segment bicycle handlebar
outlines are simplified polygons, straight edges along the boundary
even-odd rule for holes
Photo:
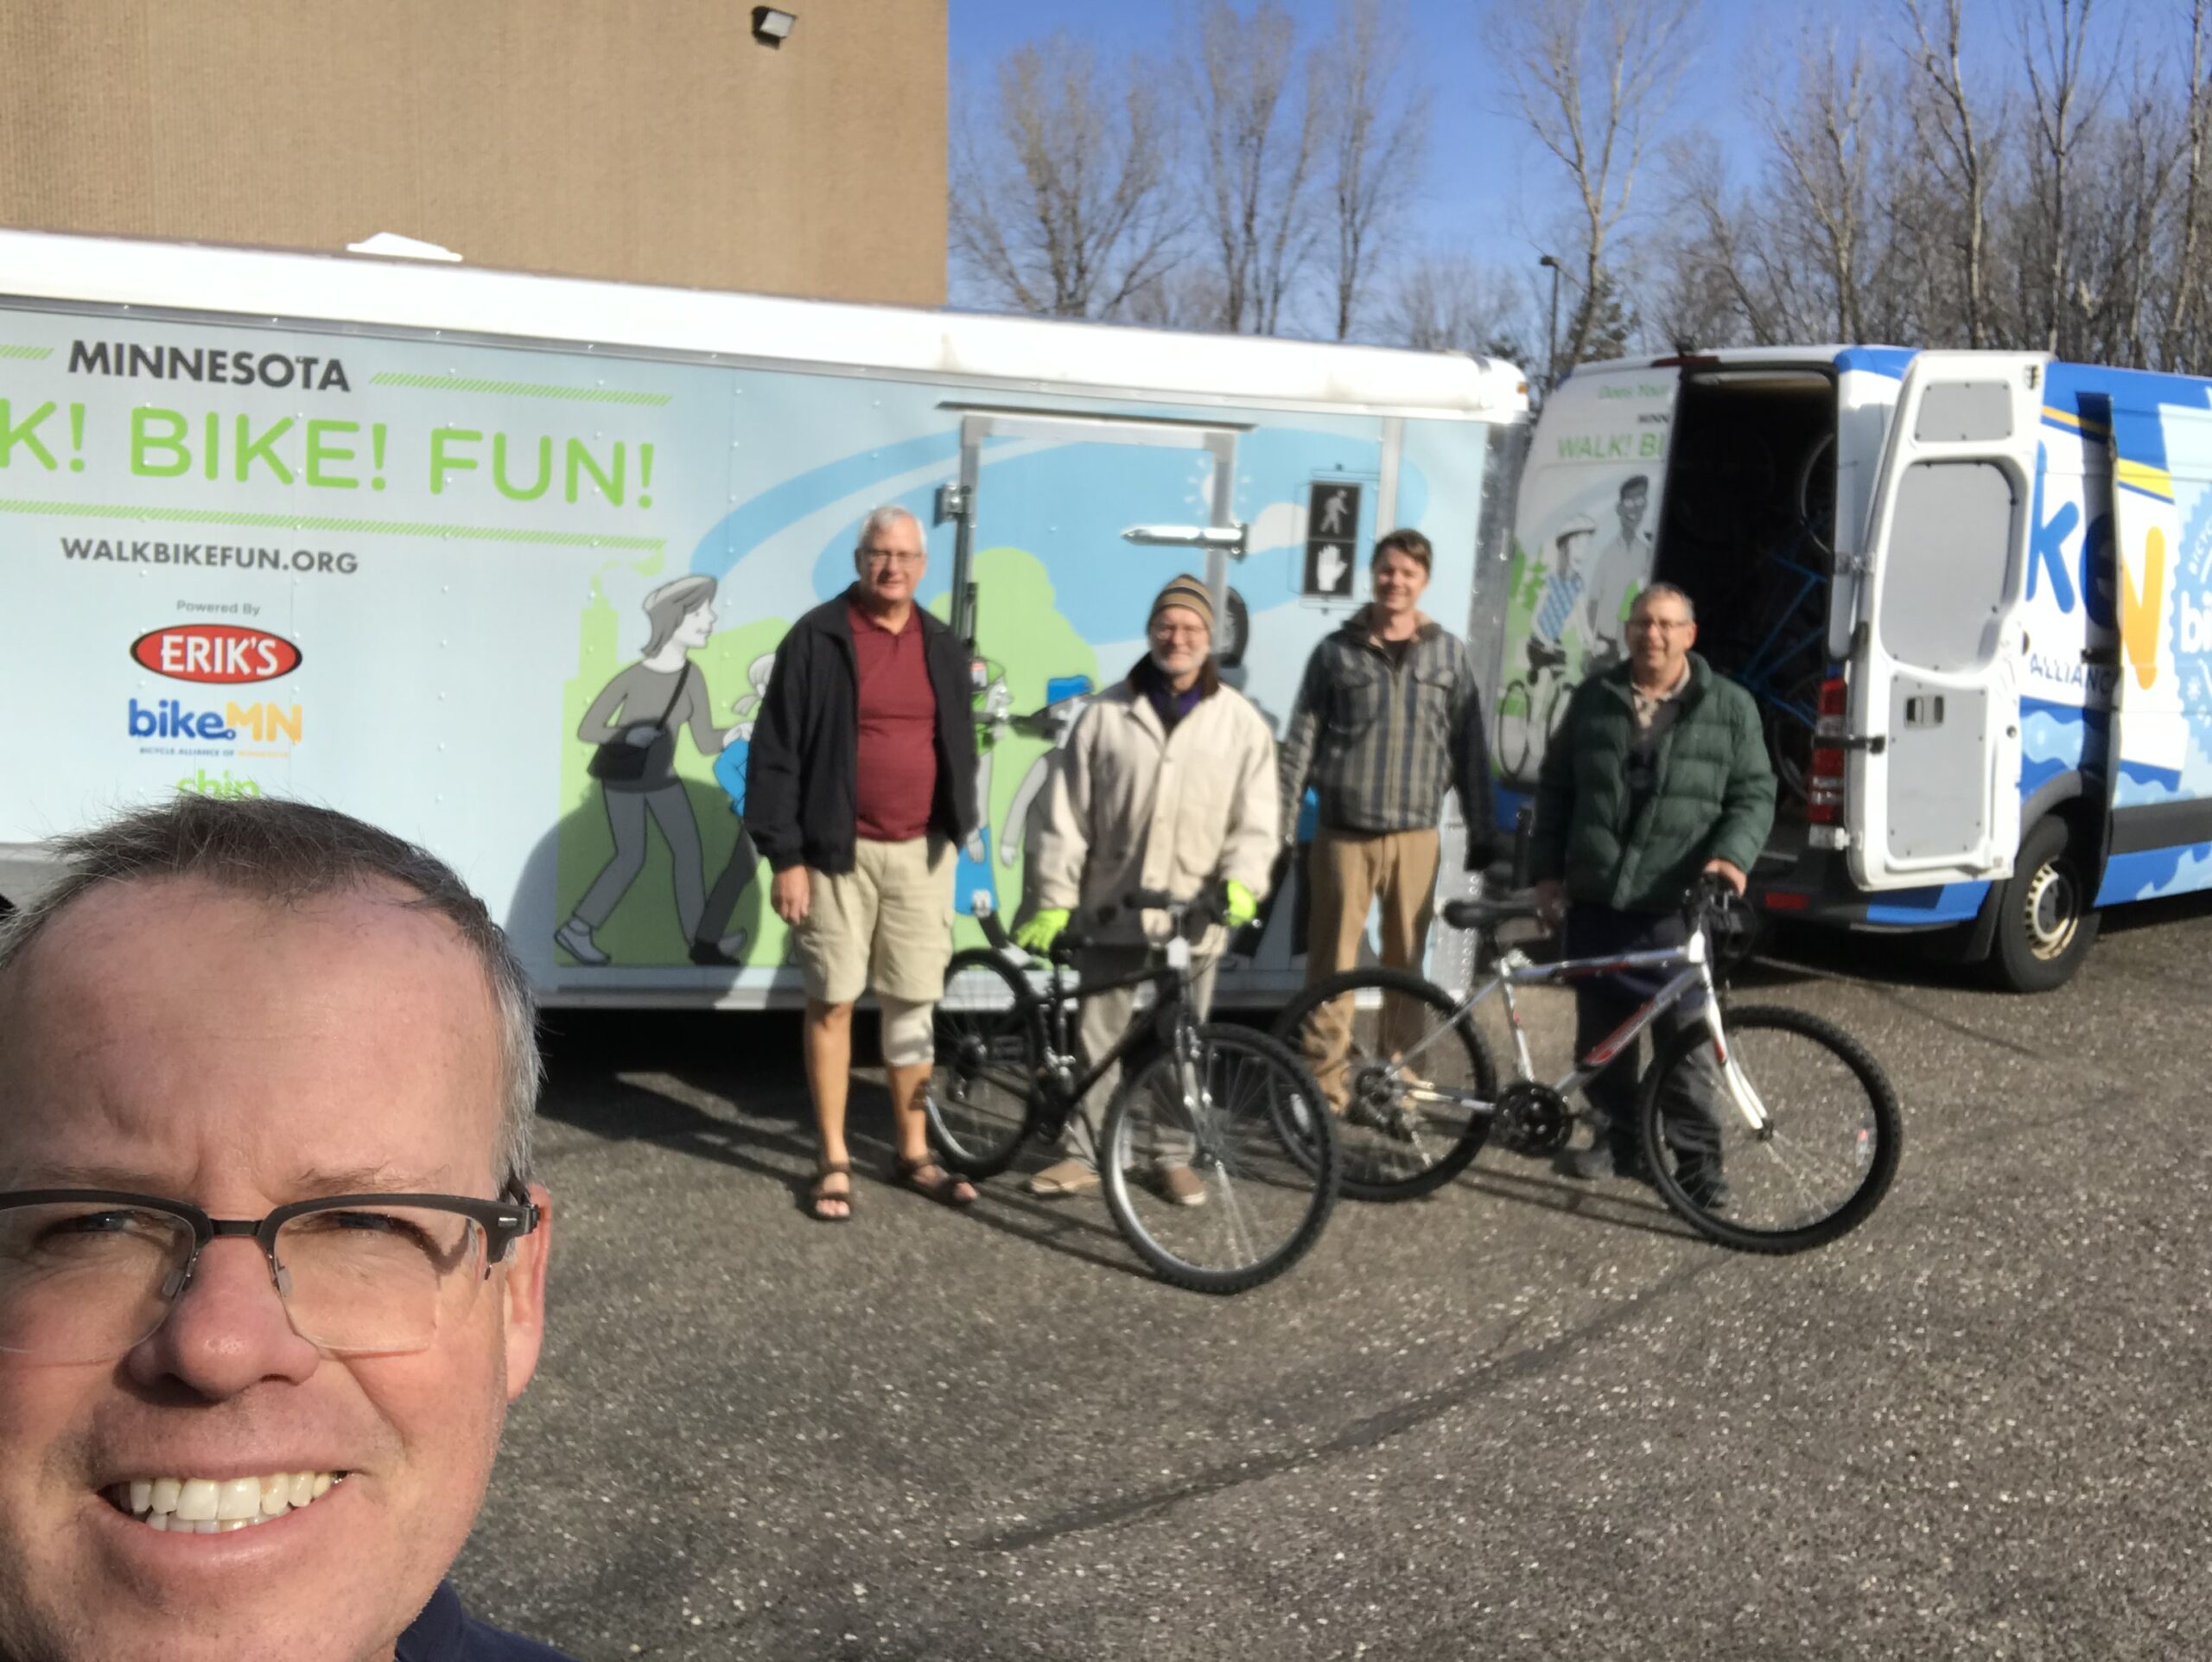
[[[1224,922],[1227,907],[1226,885],[1216,884],[1208,893],[1182,900],[1157,888],[1130,890],[1119,903],[1109,902],[1096,908],[1093,916],[1096,927],[1109,926],[1124,911],[1162,910],[1167,912],[1177,927],[1193,914],[1210,923]],[[984,903],[981,894],[970,913],[991,948],[1003,953],[1032,956],[1014,940],[993,907]],[[1054,940],[1048,958],[1055,963],[1065,963],[1091,942],[1077,914]]]

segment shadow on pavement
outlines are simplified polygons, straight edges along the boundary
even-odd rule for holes
[[[1611,1227],[1685,1239],[1704,1239],[1647,1189],[1630,1188],[1621,1181],[1578,1182],[1552,1175],[1544,1164],[1510,1154],[1490,1157],[1469,1169],[1461,1185],[1487,1197],[1542,1210],[1566,1213]],[[1510,1166],[1497,1163],[1502,1159],[1515,1162]]]
[[[771,1180],[790,1190],[795,1207],[805,1210],[815,1172],[817,1145],[802,1058],[799,1019],[794,1012],[573,1010],[548,1011],[543,1022],[548,1079],[542,1116],[609,1142],[644,1141]],[[1148,1279],[1150,1272],[1129,1256],[1098,1194],[1052,1200],[1029,1196],[1018,1185],[1055,1156],[1033,1146],[1011,1172],[978,1185],[978,1200],[965,1213],[985,1226],[1094,1265]],[[894,1148],[890,1106],[879,1067],[863,1060],[855,1067],[846,1129],[856,1178],[890,1184]],[[872,1018],[863,1014],[854,1033],[856,1059],[877,1054]]]

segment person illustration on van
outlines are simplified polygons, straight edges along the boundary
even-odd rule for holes
[[[703,861],[698,828],[686,789],[673,770],[677,730],[687,725],[700,752],[717,755],[736,732],[713,727],[708,685],[689,654],[705,645],[714,627],[716,581],[696,574],[661,585],[644,598],[651,633],[643,657],[613,677],[592,703],[577,729],[577,739],[596,747],[588,771],[599,781],[615,849],[567,920],[555,933],[556,944],[582,965],[608,964],[611,956],[593,939],[593,932],[609,918],[642,869],[647,856],[647,815],[658,825],[671,856],[677,917],[687,939],[696,942],[705,911]]]
[[[746,772],[754,722],[773,666],[772,653],[758,656],[747,672],[752,691],[734,713],[738,718],[714,765],[715,777],[729,799],[732,812],[736,818],[735,837],[729,857],[708,896],[703,916],[691,943],[690,958],[695,964],[714,966],[739,966],[750,931],[730,927],[735,908],[756,877],[760,857],[745,825]]]
[[[1652,538],[1643,525],[1649,503],[1649,477],[1632,474],[1620,484],[1614,506],[1618,533],[1600,544],[1596,523],[1580,514],[1562,525],[1553,538],[1553,564],[1531,623],[1528,651],[1532,672],[1562,669],[1567,656],[1565,637],[1570,633],[1580,635],[1585,673],[1598,672],[1623,660],[1622,624],[1632,592],[1649,571]]]
[[[1596,672],[1621,661],[1624,656],[1624,628],[1631,594],[1649,574],[1653,537],[1644,525],[1649,504],[1650,481],[1646,474],[1630,474],[1620,486],[1615,506],[1618,533],[1590,555],[1588,580],[1585,589],[1586,673]]]

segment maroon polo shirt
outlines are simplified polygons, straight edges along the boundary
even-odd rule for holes
[[[911,612],[903,628],[893,633],[855,604],[847,609],[855,650],[858,716],[856,833],[861,838],[898,843],[925,836],[929,830],[937,784],[936,700],[929,676],[922,625]]]

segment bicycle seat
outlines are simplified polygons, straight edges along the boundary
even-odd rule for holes
[[[1488,931],[1503,923],[1540,916],[1540,907],[1533,895],[1506,899],[1474,898],[1447,901],[1442,907],[1442,916],[1448,926],[1464,931]]]

